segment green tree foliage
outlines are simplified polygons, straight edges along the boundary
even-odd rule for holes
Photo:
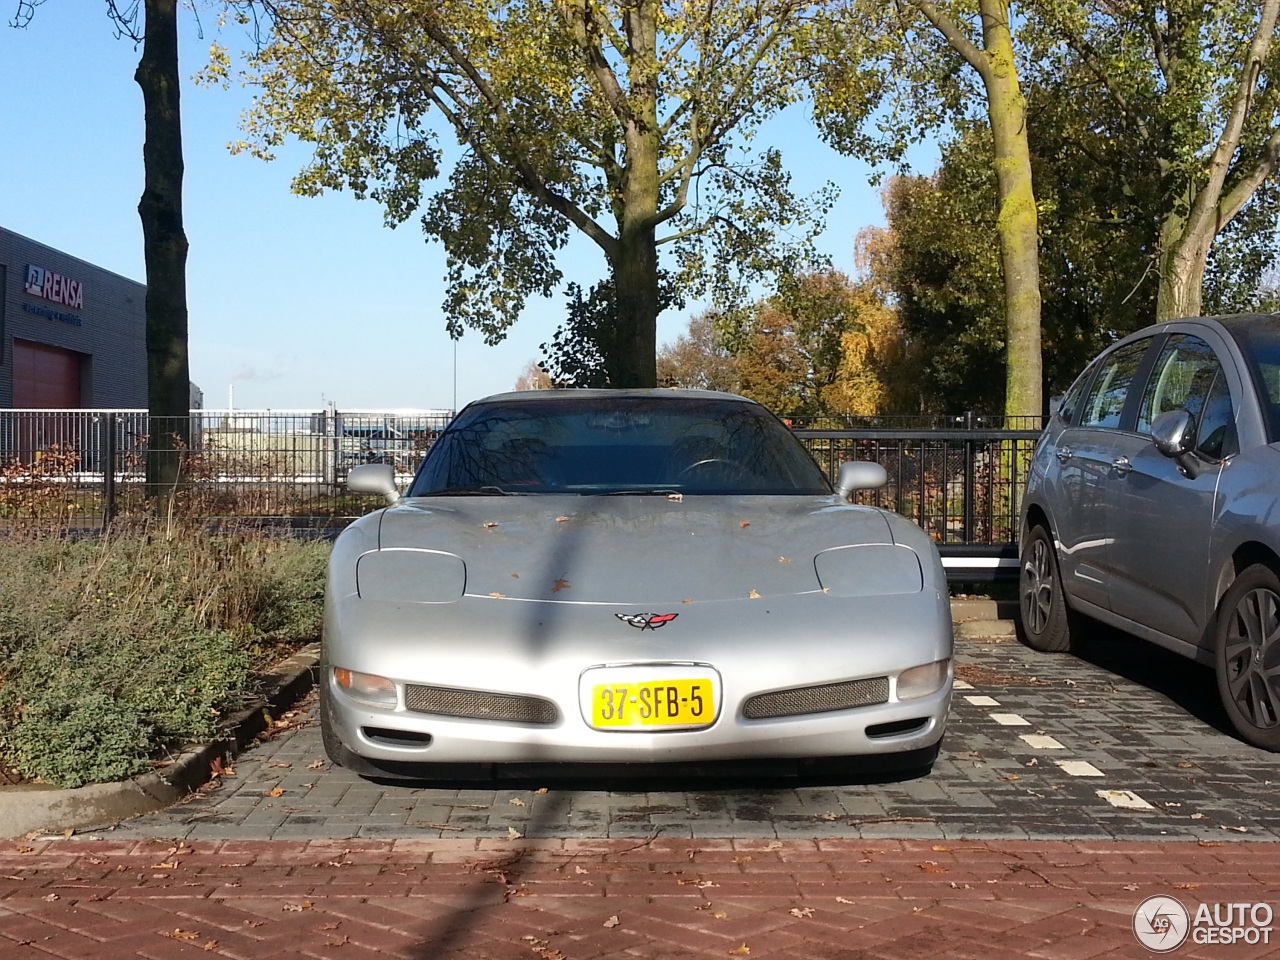
[[[606,364],[614,386],[647,386],[655,383],[655,322],[660,309],[659,247],[669,243],[677,289],[727,306],[743,301],[746,284],[807,257],[830,193],[807,200],[795,196],[778,151],[746,149],[761,120],[795,100],[815,3],[792,0],[691,4],[665,0],[417,0],[391,6],[371,0],[285,0],[274,5],[276,38],[252,57],[252,74],[261,91],[246,123],[250,147],[265,157],[289,135],[313,145],[315,155],[293,184],[304,195],[343,188],[380,202],[393,226],[420,212],[424,233],[444,245],[449,273],[444,312],[454,335],[469,326],[498,342],[530,295],[549,296],[561,281],[554,256],[575,229],[596,243],[608,262],[616,305]],[[445,131],[463,148],[451,166],[441,144]],[[226,61],[215,52],[212,72],[225,74]],[[426,187],[440,177],[448,182],[431,193]]]
[[[1109,342],[1155,320],[1157,285],[1153,280],[1151,252],[1159,242],[1160,176],[1138,140],[1111,141],[1071,127],[1079,117],[1068,86],[1030,91],[1031,146],[1040,207],[1045,392],[1059,395],[1093,355]],[[888,229],[866,231],[879,252],[870,262],[870,275],[890,290],[918,373],[920,403],[929,413],[965,410],[993,413],[1000,411],[999,373],[1003,364],[1002,300],[995,279],[1000,266],[988,238],[995,185],[990,166],[990,136],[982,124],[970,124],[943,146],[941,167],[932,177],[895,177],[885,192]],[[1267,184],[1219,238],[1209,257],[1205,306],[1213,312],[1270,308],[1268,280],[1276,255],[1277,190]]]
[[[1280,53],[1274,46],[1280,0],[1137,0],[1125,3],[1070,0],[1040,0],[1030,8],[1028,61],[1038,85],[1071,91],[1063,101],[1062,129],[1113,178],[1119,194],[1109,216],[1140,236],[1154,227],[1154,242],[1145,250],[1148,282],[1155,286],[1155,317],[1162,319],[1201,313],[1206,290],[1213,304],[1230,303],[1221,296],[1224,275],[1245,282],[1258,263],[1208,264],[1215,239],[1264,191],[1280,157],[1280,92],[1277,88]],[[1110,166],[1113,154],[1133,152],[1144,162],[1117,171]],[[1249,216],[1264,217],[1275,202],[1265,195]],[[1067,108],[1074,108],[1075,119],[1066,120]]]

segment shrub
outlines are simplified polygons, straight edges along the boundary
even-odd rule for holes
[[[250,689],[253,669],[319,634],[327,544],[302,542],[239,531],[215,534],[194,528],[163,533],[153,530],[77,542],[55,537],[20,536],[0,543],[0,737],[0,758],[19,773],[65,786],[115,779],[143,771],[168,748],[213,736],[221,714],[237,705]]]

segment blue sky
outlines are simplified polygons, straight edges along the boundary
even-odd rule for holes
[[[306,199],[290,194],[289,182],[308,155],[300,145],[287,145],[272,164],[226,151],[251,91],[200,88],[188,80],[183,87],[185,224],[190,244],[188,275],[191,371],[208,408],[313,409],[330,400],[345,409],[451,408],[483,395],[509,389],[564,316],[564,296],[532,300],[504,343],[490,348],[472,331],[462,338],[455,351],[440,314],[444,269],[443,250],[424,241],[415,219],[394,230],[384,227],[380,206],[341,193]],[[5,131],[0,157],[0,226],[135,280],[144,281],[141,231],[136,208],[142,185],[143,101],[133,77],[139,53],[130,40],[115,38],[103,4],[63,0],[41,6],[27,30],[0,28],[0,130]],[[772,119],[756,142],[780,144],[798,188],[811,191],[830,179],[842,188],[820,244],[838,268],[852,273],[853,237],[863,225],[884,222],[878,191],[868,183],[869,168],[822,145],[803,109]],[[575,239],[559,261],[566,278],[588,286],[604,276],[604,260],[592,243]],[[207,17],[203,40],[189,12],[181,19],[183,72],[188,78],[205,62],[213,20]],[[659,342],[672,341],[686,326],[692,308],[659,318]],[[238,33],[221,38],[237,47]],[[7,21],[13,4],[0,8]]]

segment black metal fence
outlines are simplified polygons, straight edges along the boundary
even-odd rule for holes
[[[141,410],[42,411],[0,410],[0,523],[33,522],[83,528],[162,511],[198,519],[230,518],[304,526],[338,527],[379,505],[376,501],[345,492],[345,475],[356,463],[390,462],[405,482],[452,415],[447,411],[328,411],[198,411],[170,423],[156,423]],[[885,466],[890,480],[884,489],[860,494],[860,500],[897,511],[922,526],[940,545],[1006,545],[1016,540],[1021,494],[1038,429],[1006,429],[1003,420],[965,417],[792,422],[793,431],[831,477],[847,459],[875,460]],[[144,480],[148,450],[181,451],[186,481],[158,502]]]

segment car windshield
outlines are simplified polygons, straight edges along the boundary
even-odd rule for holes
[[[1268,439],[1273,442],[1280,440],[1280,317],[1257,317],[1244,322],[1231,324],[1228,328],[1243,349],[1254,377],[1267,421]]]
[[[831,487],[811,457],[783,425],[759,406],[743,400],[669,395],[547,396],[476,402],[464,410],[433,447],[409,490],[409,496],[464,494],[489,495],[536,493],[613,494],[794,495],[829,495]]]

